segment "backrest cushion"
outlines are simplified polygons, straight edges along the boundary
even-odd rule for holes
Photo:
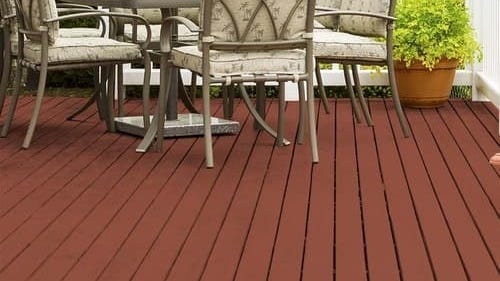
[[[277,39],[284,40],[295,38],[299,38],[306,30],[307,4],[309,0],[284,1],[278,0],[202,0],[202,9],[204,16],[211,14],[211,20],[210,35],[214,37],[215,41],[232,42],[238,41],[242,42],[253,41],[272,41]]]
[[[342,31],[360,35],[375,36],[385,36],[386,32],[386,20],[357,16],[343,16],[340,17],[339,28]],[[390,0],[342,0],[341,6],[341,10],[350,10],[368,12],[376,13],[386,15],[388,15],[390,6]]]
[[[320,17],[314,18],[325,27],[332,29],[338,29],[339,20],[339,16],[324,16]],[[316,2],[316,6],[330,8],[338,10],[341,8],[341,4],[342,0],[317,0]]]
[[[3,2],[0,6],[2,9],[1,15],[4,16],[15,14],[15,4],[13,0],[0,0]],[[16,19],[9,21],[10,27],[10,40],[13,42],[17,42],[18,35],[17,34],[18,26],[17,21]]]
[[[30,29],[35,31],[39,31],[43,21],[47,19],[55,18],[58,16],[57,11],[56,4],[55,0],[21,0],[22,9],[24,17],[24,23],[27,29]],[[48,36],[49,44],[53,44],[58,36],[59,22],[55,22],[47,24],[48,30]],[[28,38],[34,41],[40,42],[40,37],[38,36],[29,35]]]

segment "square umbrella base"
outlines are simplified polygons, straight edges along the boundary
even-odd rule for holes
[[[164,137],[200,136],[204,134],[203,127],[203,117],[201,114],[190,113],[186,114],[179,114],[177,120],[169,120],[165,121],[164,129]],[[142,116],[131,116],[129,117],[118,117],[114,118],[117,131],[143,137],[145,133],[144,125]],[[237,134],[240,130],[240,124],[236,121],[223,119],[215,117],[211,117],[212,134]]]

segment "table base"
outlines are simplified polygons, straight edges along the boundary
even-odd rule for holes
[[[201,114],[189,113],[187,114],[179,114],[177,120],[169,120],[165,122],[164,138],[165,137],[198,136],[204,134],[203,129],[203,118]],[[131,116],[129,117],[115,117],[115,122],[116,130],[122,132],[143,137],[146,131],[144,125],[142,116]],[[223,119],[211,116],[212,134],[237,134],[240,130],[240,124],[236,121]]]

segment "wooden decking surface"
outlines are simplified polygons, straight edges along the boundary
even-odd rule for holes
[[[240,135],[216,137],[214,145],[216,168],[204,169],[202,138],[166,139],[163,152],[136,154],[137,137],[107,133],[92,109],[80,116],[78,121],[66,121],[65,117],[85,101],[73,98],[46,98],[32,148],[21,151],[20,146],[28,121],[33,99],[23,98],[10,135],[0,141],[0,280],[74,281],[87,280],[122,281],[190,280],[287,281],[301,280],[390,281],[464,280],[499,281],[500,243],[499,209],[500,205],[500,171],[487,164],[489,157],[500,150],[498,131],[498,112],[490,104],[454,101],[437,110],[406,110],[413,134],[412,138],[404,139],[390,101],[376,100],[369,101],[376,127],[353,123],[349,100],[331,100],[331,115],[318,112],[320,163],[312,166],[309,145],[293,145],[282,148],[274,147],[272,138],[256,131],[244,105],[237,104],[234,118],[242,123]],[[287,137],[294,139],[298,108],[296,103],[287,103]],[[268,118],[273,125],[276,120],[276,104],[270,101]],[[141,110],[138,102],[129,102],[126,109],[132,113]],[[214,101],[212,111],[220,113],[220,102]]]

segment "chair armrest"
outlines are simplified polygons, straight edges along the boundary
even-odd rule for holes
[[[352,15],[370,17],[382,19],[389,21],[387,22],[392,22],[396,21],[396,18],[382,14],[373,13],[369,12],[356,11],[338,10],[330,10],[332,11],[320,12],[315,14],[315,17],[327,16],[336,15]]]
[[[131,18],[138,21],[142,22],[145,27],[146,27],[147,33],[146,39],[142,42],[140,44],[143,49],[147,49],[151,39],[151,29],[149,24],[147,20],[140,16],[133,14],[122,13],[110,12],[99,11],[90,12],[80,13],[65,15],[43,21],[44,24],[65,20],[72,19],[90,17],[110,17],[113,21],[113,19],[118,17]],[[139,42],[134,42],[137,43]]]
[[[315,6],[315,10],[318,11],[338,11],[339,9],[329,7],[319,6]]]
[[[172,16],[166,18],[162,20],[160,35],[160,52],[167,53],[171,51],[172,31],[172,27],[174,23],[181,23],[187,27],[189,31],[194,32],[201,32],[201,29],[193,22],[187,18],[180,16]]]
[[[94,7],[86,5],[73,3],[64,3],[58,2],[56,5],[59,10],[59,8],[76,9],[81,9],[92,10],[96,10]]]

